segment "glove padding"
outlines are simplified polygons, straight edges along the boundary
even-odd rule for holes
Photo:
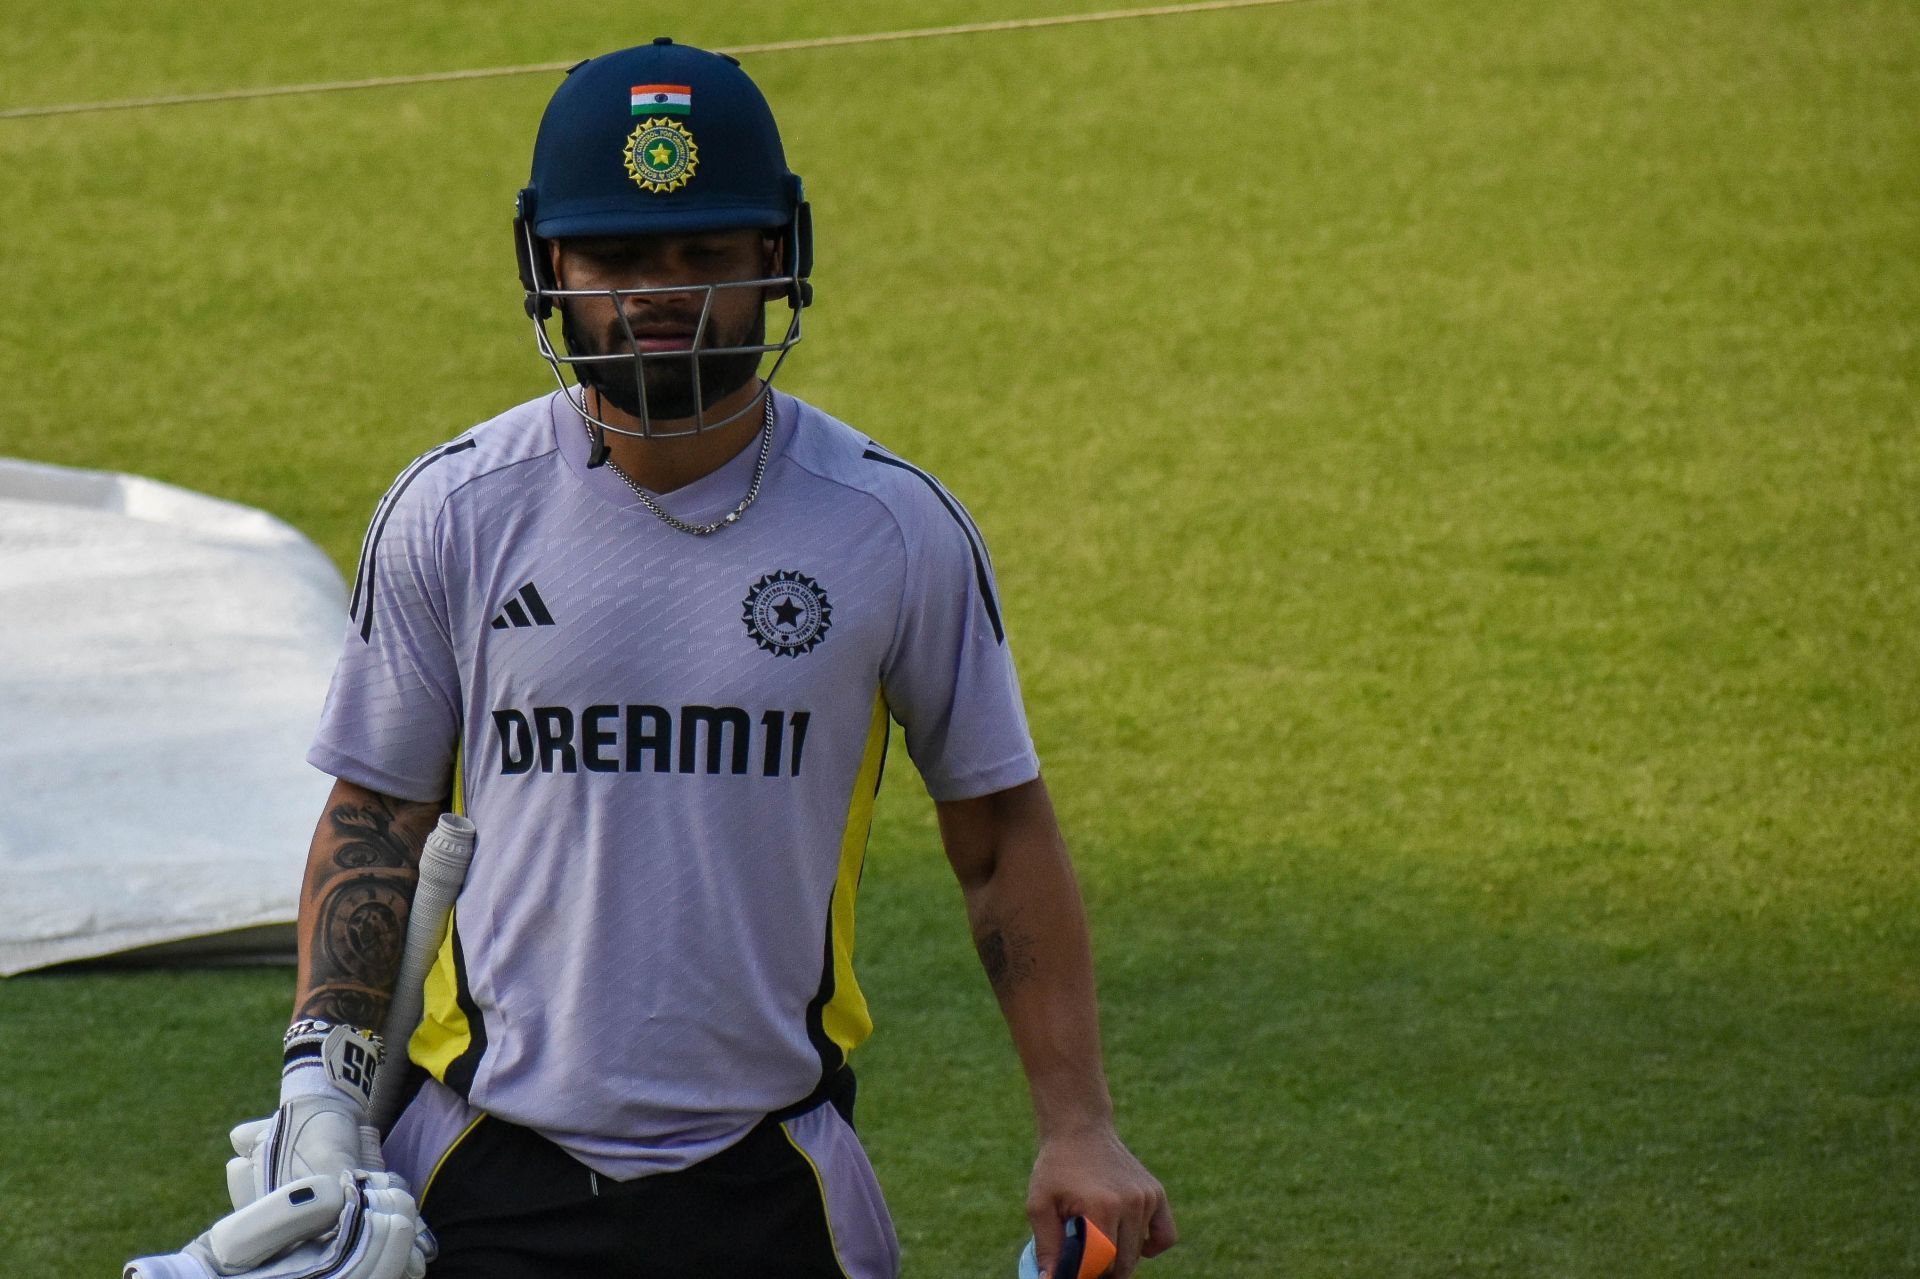
[[[229,1194],[238,1212],[296,1183],[284,1183],[280,1189],[257,1191],[260,1181],[273,1166],[265,1151],[271,1137],[282,1129],[278,1123],[288,1108],[283,1105],[281,1114],[235,1127],[230,1135],[237,1157],[227,1164]],[[412,1204],[410,1188],[402,1175],[386,1170],[377,1130],[367,1124],[358,1128],[361,1149],[353,1166],[345,1171],[370,1190],[391,1190],[400,1192]],[[437,1243],[430,1229],[416,1215],[412,1249],[419,1259],[407,1273],[416,1279],[438,1255]]]
[[[427,1259],[415,1245],[418,1219],[415,1203],[402,1186],[377,1183],[367,1174],[351,1172],[296,1180],[221,1221],[178,1253],[137,1259],[126,1266],[122,1279],[308,1279],[423,1279]],[[338,1204],[338,1213],[329,1223],[323,1220],[325,1211]]]

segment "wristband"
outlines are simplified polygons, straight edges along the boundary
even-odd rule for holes
[[[385,1048],[383,1037],[369,1030],[319,1019],[299,1019],[291,1024],[283,1037],[284,1060],[290,1063],[297,1056],[316,1056],[328,1032],[339,1026],[367,1041],[378,1056],[384,1060]]]
[[[284,1039],[284,1060],[282,1076],[282,1098],[333,1089],[349,1096],[364,1108],[370,1103],[375,1076],[386,1049],[380,1036],[361,1028],[309,1018],[292,1023]]]

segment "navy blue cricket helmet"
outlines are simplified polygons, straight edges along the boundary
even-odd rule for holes
[[[733,58],[660,37],[647,45],[615,51],[575,65],[556,90],[538,127],[529,183],[518,195],[515,223],[516,250],[527,312],[534,322],[541,351],[572,398],[560,366],[607,358],[650,360],[661,356],[584,357],[556,352],[543,324],[556,302],[574,292],[559,288],[552,275],[547,242],[575,237],[639,236],[759,228],[783,241],[783,276],[718,286],[784,289],[792,314],[785,336],[759,348],[782,359],[800,337],[800,310],[811,302],[812,227],[801,179],[789,169],[772,110],[758,87]],[[586,413],[584,393],[575,405],[595,426],[625,434],[666,434],[609,427]],[[694,430],[725,424],[706,421],[703,407]]]

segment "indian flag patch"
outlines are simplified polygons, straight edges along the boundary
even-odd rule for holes
[[[633,115],[666,113],[676,115],[689,115],[691,108],[691,88],[686,85],[660,84],[635,85],[631,89],[631,110]]]

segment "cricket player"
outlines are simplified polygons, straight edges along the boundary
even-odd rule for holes
[[[236,1205],[318,1173],[411,1192],[421,1222],[345,1279],[421,1271],[439,1279],[766,1276],[879,1279],[899,1273],[898,1245],[878,1183],[855,1134],[851,1054],[872,1028],[853,964],[856,893],[892,720],[931,793],[978,951],[1030,1083],[1039,1139],[1027,1204],[1042,1270],[1057,1256],[1063,1219],[1082,1214],[1116,1241],[1120,1277],[1176,1240],[1166,1193],[1117,1137],[1103,1073],[1085,915],[1028,732],[987,546],[965,509],[934,477],[852,428],[769,385],[811,299],[812,222],[765,98],[733,59],[662,39],[575,66],[546,108],[514,228],[528,313],[559,387],[427,452],[402,471],[375,510],[353,585],[349,626],[310,760],[338,780],[313,840],[302,900],[299,984],[280,1113],[236,1133]],[[456,773],[479,839],[409,1043],[379,1043],[422,844],[454,791]],[[366,1063],[383,1052],[411,1057],[411,1096],[379,1152],[363,1141]]]

